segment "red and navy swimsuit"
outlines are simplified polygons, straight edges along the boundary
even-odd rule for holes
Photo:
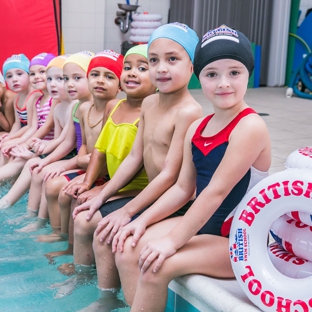
[[[207,116],[199,125],[192,139],[192,152],[194,165],[195,165],[197,174],[196,179],[196,197],[198,197],[201,192],[209,183],[213,175],[223,158],[229,143],[229,138],[232,131],[241,119],[245,116],[256,112],[250,108],[246,108],[237,115],[227,126],[214,136],[208,137],[204,137],[200,134],[214,115]],[[220,206],[198,233],[199,234],[210,234],[228,237],[232,219],[231,217],[230,222],[226,222],[227,216],[234,210],[248,190],[251,177],[251,170],[249,170],[235,186],[224,200]]]

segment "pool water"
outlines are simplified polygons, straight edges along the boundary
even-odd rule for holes
[[[32,233],[20,233],[16,231],[35,219],[25,219],[16,224],[12,224],[9,222],[18,217],[26,214],[27,200],[28,196],[27,194],[11,208],[0,211],[0,312],[17,312],[21,311],[26,312],[48,312],[57,311],[67,312],[77,311],[88,306],[99,298],[99,291],[97,287],[96,273],[93,280],[89,282],[79,286],[72,294],[65,297],[56,299],[54,298],[58,289],[50,289],[52,284],[66,281],[69,277],[61,274],[56,268],[63,263],[73,262],[73,256],[64,256],[55,258],[55,264],[50,264],[44,254],[48,252],[63,250],[67,248],[67,242],[47,243],[38,242],[35,238],[39,235],[52,233],[49,224],[44,228]],[[0,198],[8,191],[8,186],[0,186]],[[129,311],[129,307],[113,311]]]

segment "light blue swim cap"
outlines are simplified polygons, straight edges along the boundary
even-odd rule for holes
[[[191,61],[194,62],[194,55],[196,46],[199,40],[198,36],[194,30],[190,28],[185,24],[175,22],[173,23],[165,24],[161,26],[154,30],[150,37],[148,44],[148,50],[151,43],[155,40],[160,38],[164,38],[172,40],[176,42],[182,46],[186,51],[190,57]]]
[[[6,76],[7,71],[11,69],[16,68],[23,70],[28,73],[29,73],[29,66],[30,62],[28,58],[23,54],[15,54],[13,55],[7,59],[5,61],[3,65],[3,74],[5,78]]]

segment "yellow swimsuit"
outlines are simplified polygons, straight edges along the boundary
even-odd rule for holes
[[[127,123],[115,124],[112,118],[112,116],[115,111],[119,106],[121,102],[125,100],[125,99],[119,101],[112,111],[107,120],[96,142],[95,147],[99,152],[106,154],[106,159],[108,172],[111,179],[115,173],[122,162],[130,152],[138,130],[137,125],[139,118],[132,123]],[[144,169],[140,174],[127,185],[118,192],[132,190],[141,190],[147,186],[148,182],[148,178]]]

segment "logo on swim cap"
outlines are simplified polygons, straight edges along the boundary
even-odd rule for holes
[[[208,31],[202,38],[202,43],[201,47],[203,47],[209,43],[213,41],[221,39],[226,40],[230,40],[239,43],[238,35],[237,31],[236,31],[225,25],[221,25],[221,26],[215,29]]]
[[[93,52],[87,51],[82,51],[78,53],[81,54],[83,56],[91,57],[95,54]]]
[[[31,60],[39,59],[43,59],[42,60],[47,56],[47,53],[41,53],[37,55]]]
[[[181,29],[186,32],[187,32],[189,28],[188,27],[187,25],[177,22],[173,22],[175,23],[170,23],[170,25],[177,27]]]
[[[103,51],[96,54],[95,56],[101,56],[110,58],[116,61],[117,61],[117,60],[120,55],[120,54],[112,50],[103,50]]]

